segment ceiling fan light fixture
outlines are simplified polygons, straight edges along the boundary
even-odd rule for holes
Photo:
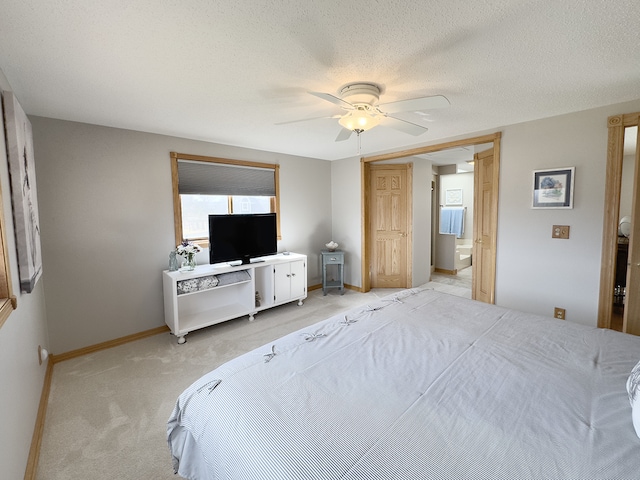
[[[378,125],[380,122],[379,116],[375,115],[365,108],[357,108],[349,112],[339,119],[339,124],[346,129],[351,131],[355,131],[358,133],[368,130]]]

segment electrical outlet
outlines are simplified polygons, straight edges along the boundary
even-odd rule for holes
[[[552,236],[552,238],[569,239],[570,226],[560,225],[553,225]]]
[[[565,320],[565,318],[566,312],[564,308],[560,308],[556,307],[554,309],[554,317],[558,319]]]

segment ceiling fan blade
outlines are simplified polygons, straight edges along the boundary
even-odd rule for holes
[[[398,112],[392,115],[389,115],[399,120],[403,120],[403,121],[416,124],[421,125],[425,122],[434,122],[434,119],[430,118],[430,114],[422,112],[417,113],[409,111],[407,112]]]
[[[335,140],[337,142],[344,141],[349,139],[352,133],[352,131],[342,127],[338,135]]]
[[[385,113],[393,113],[413,111],[420,111],[446,107],[450,106],[449,100],[445,97],[441,95],[437,95],[433,96],[430,96],[392,102],[378,105],[378,108]]]
[[[331,116],[326,116],[312,117],[301,119],[275,123],[275,125],[285,125],[289,124],[305,122],[310,121],[324,119],[331,119],[340,118],[340,115],[335,115]]]
[[[411,122],[390,116],[386,116],[385,120],[383,121],[383,125],[387,126],[411,135],[416,136],[420,135],[428,131],[428,128]]]
[[[352,110],[350,109],[354,109],[353,105],[333,95],[327,93],[319,92],[308,92],[310,94],[339,106],[342,108]]]

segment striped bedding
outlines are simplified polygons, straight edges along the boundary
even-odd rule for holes
[[[640,337],[518,312],[429,290],[411,289],[321,322],[234,359],[199,379],[180,395],[168,423],[168,441],[176,473],[189,480],[344,479],[623,479],[640,478],[640,441],[633,428],[630,403],[625,386],[631,370],[640,359]]]

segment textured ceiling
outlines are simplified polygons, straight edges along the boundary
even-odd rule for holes
[[[341,113],[341,109],[306,92],[315,91],[337,94],[343,85],[356,81],[375,82],[382,87],[381,103],[438,94],[448,97],[451,107],[432,111],[424,119],[430,131],[417,137],[381,125],[361,135],[361,154],[399,149],[521,122],[640,98],[640,1],[564,0],[380,0],[324,1],[197,0],[171,1],[3,0],[0,9],[0,66],[27,114],[137,130],[330,160],[356,156],[358,146],[355,134],[346,142],[334,142],[340,128],[335,118],[280,125],[276,123]]]

